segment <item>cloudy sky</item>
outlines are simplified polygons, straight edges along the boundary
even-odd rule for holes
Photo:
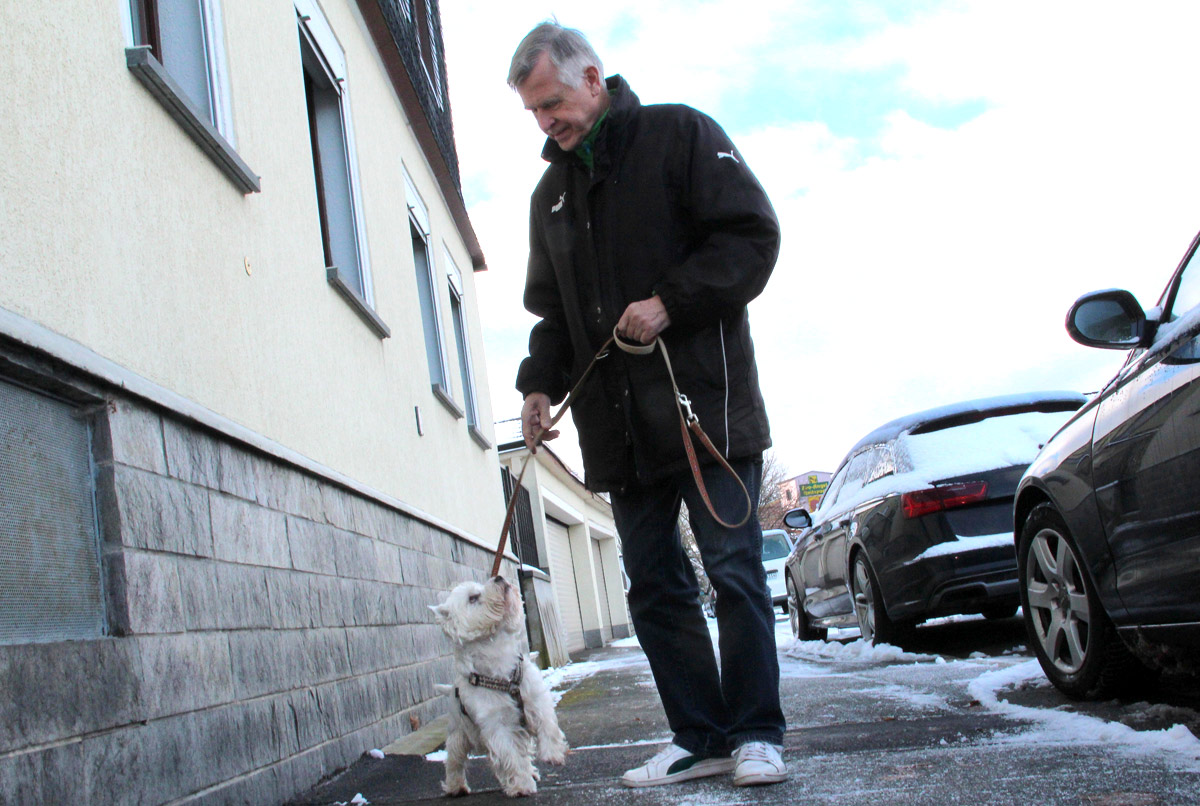
[[[504,81],[512,51],[530,27],[549,16],[587,33],[610,74],[621,72],[644,103],[684,102],[710,114],[722,124],[766,188],[782,221],[783,247],[772,281],[749,310],[778,460],[792,472],[833,469],[854,441],[890,418],[958,400],[1039,389],[1096,390],[1119,366],[1123,354],[1075,346],[1062,328],[1066,309],[1084,291],[1122,286],[1150,307],[1200,224],[1200,107],[1195,100],[1200,4],[1181,2],[855,2],[851,0],[608,0],[604,3],[444,0],[441,5],[454,121],[466,201],[490,268],[477,276],[494,413],[498,420],[519,415],[520,400],[512,385],[533,319],[520,305],[527,254],[527,198],[545,165],[538,156],[544,138]],[[577,450],[569,433],[554,448],[578,468]]]

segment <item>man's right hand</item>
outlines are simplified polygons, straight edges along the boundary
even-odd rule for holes
[[[552,418],[550,412],[551,401],[548,395],[540,392],[533,392],[525,397],[521,417],[523,437],[526,445],[532,453],[536,453],[538,444],[555,438],[560,435],[558,430],[544,431],[549,428]]]

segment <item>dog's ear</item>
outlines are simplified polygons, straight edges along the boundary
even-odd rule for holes
[[[448,610],[444,602],[440,604],[427,606],[434,613],[435,619],[438,623],[442,623],[446,621],[448,617]]]

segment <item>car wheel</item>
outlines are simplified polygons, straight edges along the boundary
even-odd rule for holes
[[[1102,608],[1093,581],[1081,561],[1081,555],[1061,515],[1047,502],[1034,508],[1022,529],[1018,553],[1020,581],[1019,589],[1026,627],[1040,664],[1050,681],[1065,694],[1075,699],[1103,699],[1144,676],[1145,670],[1119,638],[1114,627]]]
[[[787,597],[787,606],[790,624],[793,635],[796,639],[805,641],[820,640],[827,640],[827,629],[813,627],[804,611],[791,575],[789,574],[786,581]]]
[[[886,612],[877,578],[864,552],[860,551],[855,558],[851,580],[851,595],[863,640],[873,643],[893,643],[904,635],[905,630],[889,618]]]

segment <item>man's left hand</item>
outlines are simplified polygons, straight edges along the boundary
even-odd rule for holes
[[[670,325],[670,318],[658,295],[648,299],[631,303],[621,316],[616,326],[617,333],[624,339],[649,344]]]

